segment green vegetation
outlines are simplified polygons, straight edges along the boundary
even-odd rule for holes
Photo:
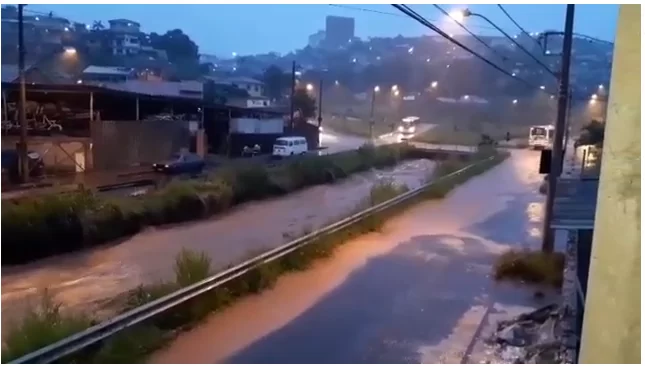
[[[64,361],[71,363],[137,363],[145,361],[145,357],[171,339],[180,330],[188,328],[203,319],[212,312],[226,307],[239,298],[249,294],[258,293],[273,286],[283,273],[306,270],[315,260],[331,256],[335,248],[360,235],[379,230],[386,220],[411,205],[424,199],[442,197],[458,185],[502,162],[509,154],[496,154],[490,155],[475,155],[478,164],[446,178],[445,174],[454,172],[474,161],[452,162],[441,163],[437,172],[444,176],[437,176],[439,183],[430,187],[426,193],[356,223],[346,228],[318,238],[312,242],[274,261],[262,264],[241,276],[200,296],[171,309],[143,324],[123,331],[96,346],[72,356]],[[177,256],[175,262],[175,280],[171,282],[141,286],[129,294],[125,310],[137,307],[168,294],[180,288],[199,282],[213,273],[210,258],[205,254],[183,249]],[[3,361],[16,358],[62,338],[89,325],[86,319],[74,317],[67,320],[70,325],[41,342],[20,343],[20,347],[8,342],[3,348]],[[368,205],[374,205],[388,200],[406,191],[407,187],[387,182],[382,182],[372,187]],[[31,332],[55,327],[62,317],[59,313],[55,318],[45,316],[39,328],[22,325],[11,330],[8,339],[28,339],[36,336]],[[386,162],[377,159],[373,164]],[[353,165],[346,161],[348,167]]]
[[[323,121],[323,128],[327,127],[338,133],[363,137],[370,137],[370,124],[368,120],[358,119],[351,119],[343,117],[326,117]],[[392,122],[388,123],[381,121],[376,121],[373,128],[373,133],[375,138],[381,135],[392,132],[392,128],[396,126],[398,122],[393,124]]]
[[[469,146],[477,146],[482,140],[482,136],[486,135],[495,141],[502,142],[506,140],[507,132],[512,140],[517,138],[526,140],[528,137],[528,126],[506,125],[487,123],[478,123],[475,125],[471,125],[456,123],[444,123],[433,128],[420,135],[416,136],[413,140],[427,143],[446,144],[451,144]]]
[[[493,268],[495,280],[509,280],[520,281],[533,284],[540,284],[549,285],[558,288],[562,287],[565,258],[564,254],[560,252],[546,253],[542,251],[534,251],[524,250],[522,251],[510,250],[501,255],[497,260]]]
[[[79,315],[69,316],[63,315],[60,309],[60,304],[55,303],[50,295],[46,292],[41,295],[41,302],[33,308],[29,309],[19,324],[18,324],[9,332],[4,340],[2,350],[2,362],[5,363],[32,351],[39,349],[66,337],[83,330],[90,326],[91,322],[89,318],[83,315]]]
[[[132,197],[117,199],[103,199],[88,191],[77,192],[28,198],[13,202],[3,202],[2,209],[3,252],[2,265],[17,264],[102,244],[135,234],[145,227],[176,223],[206,218],[223,212],[240,203],[285,194],[304,187],[333,182],[360,171],[393,165],[402,159],[410,157],[410,149],[401,145],[375,148],[365,147],[358,150],[323,156],[307,156],[272,167],[259,164],[242,164],[236,167],[224,168],[206,179],[177,183],[142,197]]]

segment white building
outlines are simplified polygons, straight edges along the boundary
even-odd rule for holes
[[[262,82],[252,78],[244,77],[234,77],[217,82],[220,83],[224,83],[246,91],[251,97],[258,98],[264,96],[264,85]]]
[[[109,27],[110,32],[114,33],[113,38],[111,43],[113,55],[135,55],[139,53],[141,49],[141,39],[140,24],[131,20],[123,19],[109,20],[110,29]]]

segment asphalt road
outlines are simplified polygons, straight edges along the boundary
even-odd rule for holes
[[[528,290],[494,284],[489,276],[494,258],[506,248],[539,247],[542,222],[543,197],[537,193],[541,178],[538,172],[539,153],[525,150],[512,151],[511,158],[493,170],[466,183],[443,200],[421,203],[389,222],[381,232],[363,236],[341,247],[331,259],[319,263],[308,271],[284,276],[274,288],[259,295],[243,299],[230,308],[214,314],[199,326],[181,335],[167,348],[154,355],[150,361],[157,363],[482,363],[498,361],[481,341],[482,333],[491,327],[491,320],[531,309],[539,305]]]

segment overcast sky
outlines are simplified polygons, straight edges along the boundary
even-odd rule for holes
[[[397,35],[412,36],[433,33],[411,19],[406,17],[389,5],[343,5],[339,6],[325,5],[115,5],[29,5],[25,11],[46,13],[50,12],[73,21],[91,24],[94,20],[102,20],[106,26],[109,19],[124,18],[140,22],[143,31],[161,33],[174,28],[182,29],[198,44],[201,53],[225,56],[235,52],[241,55],[274,51],[284,53],[305,46],[309,35],[324,28],[326,15],[335,15],[355,17],[356,35],[361,38],[381,36],[393,37]],[[576,5],[575,32],[613,41],[617,19],[618,5]],[[506,10],[529,32],[547,30],[562,30],[566,5],[505,5]],[[519,31],[496,5],[453,5],[441,5],[447,10],[469,7],[473,11],[484,15],[512,35]],[[459,33],[459,28],[445,17],[432,5],[410,5],[411,8],[448,32]],[[500,34],[480,19],[470,17],[465,23],[473,32],[491,35]]]

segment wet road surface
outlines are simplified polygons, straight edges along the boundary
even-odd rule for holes
[[[180,336],[168,347],[154,355],[150,361],[156,363],[424,363],[496,362],[489,350],[481,346],[479,332],[491,323],[489,319],[528,310],[537,306],[529,290],[494,284],[489,277],[494,256],[511,247],[539,247],[543,197],[537,193],[541,177],[538,173],[539,152],[522,150],[513,152],[511,158],[493,170],[464,184],[444,200],[423,202],[388,222],[382,232],[365,235],[342,246],[332,258],[318,263],[309,271],[283,276],[273,289],[241,300],[232,307],[212,315],[198,327]]]
[[[214,267],[219,268],[242,260],[261,251],[276,247],[300,235],[303,231],[319,228],[354,211],[369,194],[371,186],[380,179],[392,179],[411,188],[419,186],[432,171],[433,162],[426,160],[417,160],[403,163],[393,169],[367,172],[355,175],[336,184],[316,186],[274,199],[254,202],[237,207],[228,213],[210,220],[185,224],[173,228],[157,229],[151,228],[116,245],[99,247],[88,251],[55,257],[21,266],[2,266],[2,323],[3,335],[9,327],[5,326],[19,318],[28,304],[38,301],[40,292],[45,288],[69,311],[85,311],[101,318],[113,315],[114,307],[106,304],[114,298],[139,285],[173,278],[174,257],[183,248],[204,251],[210,255]]]

